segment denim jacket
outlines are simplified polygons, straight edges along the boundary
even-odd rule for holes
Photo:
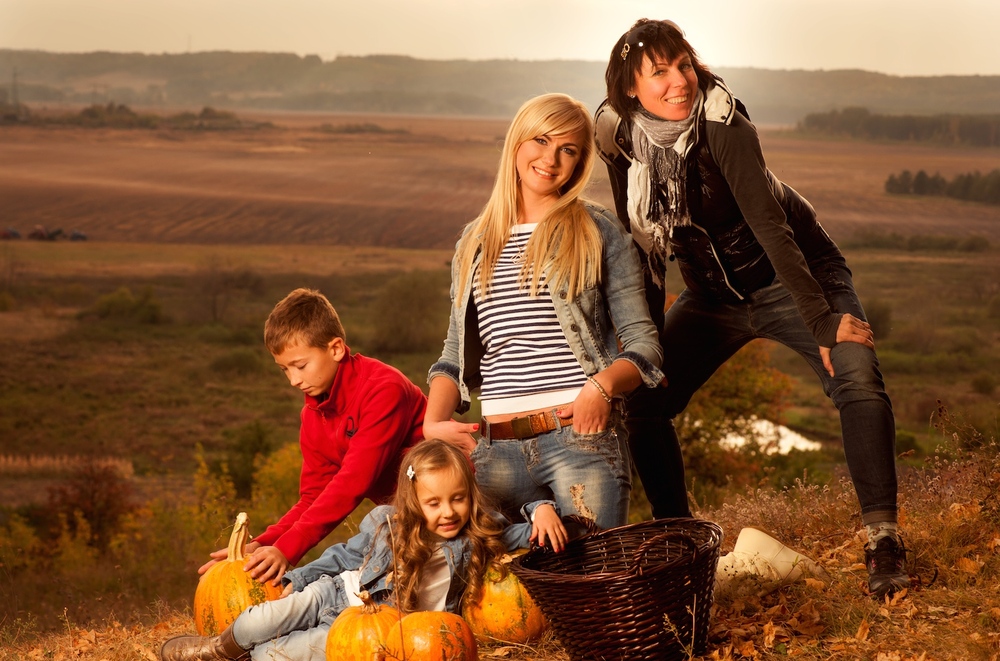
[[[609,210],[587,202],[586,207],[601,233],[602,245],[601,282],[579,293],[574,300],[566,300],[567,290],[553,291],[552,297],[557,317],[571,349],[587,376],[600,372],[616,360],[630,361],[638,370],[646,387],[656,387],[665,377],[659,369],[663,356],[656,328],[649,315],[640,263],[631,238]],[[480,362],[485,352],[478,330],[478,317],[472,297],[472,279],[482,260],[479,252],[463,286],[463,299],[456,306],[455,295],[460,265],[457,255],[452,263],[451,312],[449,328],[442,355],[428,372],[428,383],[437,376],[446,376],[456,383],[462,398],[457,413],[467,412],[471,402],[471,390],[481,386]]]
[[[345,571],[361,569],[360,584],[378,604],[395,602],[388,576],[394,568],[394,558],[388,529],[387,522],[395,513],[393,506],[383,505],[375,508],[362,520],[358,533],[345,542],[332,545],[315,561],[286,573],[282,578],[283,584],[291,583],[297,592],[325,575],[336,576]],[[461,535],[445,541],[443,547],[451,578],[445,606],[449,612],[459,613],[466,584],[466,571],[471,558],[471,549],[467,536]],[[532,527],[531,523],[510,524],[499,514],[495,515],[506,524],[501,539],[507,549],[528,548]],[[552,501],[543,500],[530,503],[522,507],[522,513],[528,521],[535,509],[542,504],[550,504],[559,512],[557,505]]]

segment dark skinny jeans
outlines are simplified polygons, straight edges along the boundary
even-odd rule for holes
[[[667,387],[638,389],[628,401],[629,446],[655,518],[690,516],[680,446],[672,419],[684,410],[694,393],[740,348],[757,337],[778,341],[799,353],[819,376],[822,386],[839,411],[847,465],[859,499],[864,524],[897,520],[897,481],[895,465],[895,428],[892,410],[874,350],[857,343],[846,342],[835,345],[830,356],[837,376],[831,378],[822,364],[816,341],[802,320],[789,292],[778,282],[754,292],[744,303],[722,304],[685,290],[666,313],[661,333]],[[814,273],[834,311],[865,319],[849,270],[840,264]]]

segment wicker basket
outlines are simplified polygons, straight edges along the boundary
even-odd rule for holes
[[[687,517],[648,521],[600,531],[591,525],[589,533],[570,542],[560,554],[538,548],[515,559],[511,567],[550,622],[554,633],[572,660],[675,660],[706,652],[715,573],[722,539],[722,530],[716,523]]]

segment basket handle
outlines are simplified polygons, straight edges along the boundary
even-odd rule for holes
[[[602,531],[602,528],[599,527],[594,520],[586,517],[575,514],[562,516],[563,521],[577,524],[585,530],[584,534],[572,539],[581,539]]]
[[[633,556],[632,562],[625,571],[630,574],[640,574],[642,562],[645,556],[650,549],[664,542],[677,541],[686,545],[690,551],[692,556],[692,561],[696,561],[699,553],[697,542],[687,533],[682,531],[668,531],[650,538],[641,544]]]

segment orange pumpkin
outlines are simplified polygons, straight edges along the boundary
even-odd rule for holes
[[[237,517],[229,542],[227,558],[214,564],[199,580],[194,599],[194,615],[197,631],[202,635],[218,635],[235,620],[237,616],[250,606],[280,597],[283,589],[256,580],[243,570],[245,559],[245,547],[249,537],[247,514],[241,512]]]
[[[509,571],[502,580],[498,569],[491,567],[487,572],[484,580],[481,599],[474,605],[463,608],[463,615],[473,631],[477,639],[483,642],[499,641],[516,644],[525,644],[539,639],[548,627],[546,618],[517,577]],[[512,556],[503,556],[501,564],[510,564]]]
[[[463,618],[453,613],[432,611],[420,611],[409,614],[391,628],[386,641],[384,658],[388,661],[476,661],[478,658],[476,641],[473,632]]]
[[[393,607],[376,605],[366,590],[358,594],[364,605],[347,608],[336,618],[328,634],[325,650],[327,659],[336,659],[340,661],[371,661],[378,654],[382,654],[386,638],[392,626],[400,621],[400,612]]]

